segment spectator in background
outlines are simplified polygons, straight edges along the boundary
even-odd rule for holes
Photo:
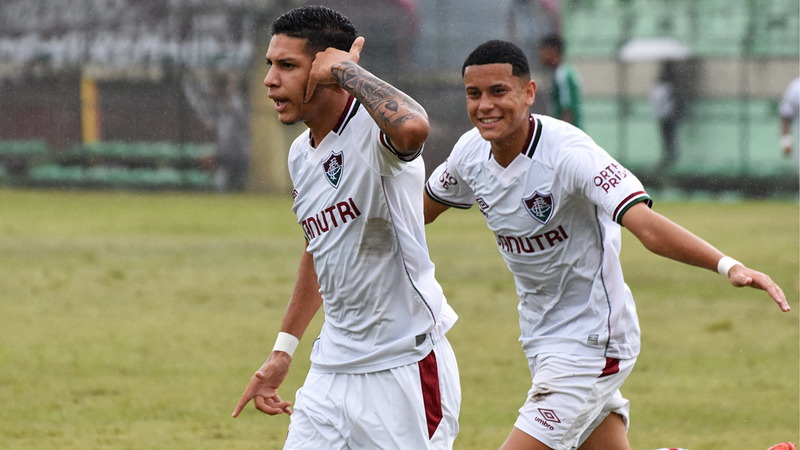
[[[550,99],[550,115],[574,125],[579,128],[583,128],[582,117],[582,103],[581,84],[578,74],[570,65],[565,62],[565,45],[563,40],[558,34],[550,34],[541,39],[539,45],[539,57],[541,64],[547,68],[554,70]]]
[[[221,75],[214,77],[188,76],[184,79],[183,86],[186,97],[199,119],[207,129],[212,130],[216,133],[217,139],[214,157],[210,164],[212,172],[212,184],[217,191],[242,191],[247,188],[249,177],[250,144],[249,139],[249,116],[243,92],[242,80],[234,75]]]
[[[671,61],[664,61],[657,79],[650,93],[650,102],[654,115],[659,123],[663,149],[661,162],[658,167],[663,170],[675,164],[678,157],[678,147],[677,132],[680,119],[684,109],[684,102],[680,94],[675,63]]]
[[[781,126],[781,134],[780,145],[785,156],[791,155],[793,146],[792,127],[793,122],[797,122],[800,114],[800,76],[791,82],[786,89],[779,105],[778,111],[780,116]]]
[[[552,34],[559,34],[561,30],[560,6],[558,0],[511,0],[507,9],[506,22],[509,40],[524,48],[535,48],[540,37]]]

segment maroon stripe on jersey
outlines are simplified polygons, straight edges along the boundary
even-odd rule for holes
[[[418,363],[424,404],[425,408],[429,438],[430,439],[434,434],[443,417],[441,397],[439,383],[438,368],[435,355],[433,351]]]
[[[425,185],[425,191],[430,198],[435,201],[449,207],[454,207],[460,209],[470,209],[473,204],[466,204],[450,202],[442,198],[436,194],[430,186],[430,180]]]
[[[345,107],[336,124],[333,128],[333,131],[338,134],[339,134],[345,123],[345,120],[349,117],[353,103],[355,99],[351,94],[348,99]]]
[[[532,158],[541,135],[541,124],[539,120],[534,118],[533,114],[530,114],[529,118],[530,126],[529,132],[527,137],[526,142],[523,148],[524,150],[522,153],[526,155],[527,157]]]
[[[606,357],[606,364],[603,370],[598,378],[600,378],[618,373],[620,369],[619,367],[620,361],[619,359],[611,358]]]
[[[648,198],[646,192],[642,191],[638,191],[631,194],[627,197],[621,202],[619,204],[615,210],[611,219],[618,223],[619,223],[619,214],[622,209],[627,209],[628,203],[635,198],[640,196],[645,198],[643,198],[638,201],[646,200]]]
[[[388,150],[396,157],[402,161],[407,162],[412,161],[421,155],[423,147],[422,145],[416,152],[409,154],[403,154],[397,151],[394,147],[388,135],[387,136],[382,130],[379,135],[381,144]]]

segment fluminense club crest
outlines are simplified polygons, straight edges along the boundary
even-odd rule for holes
[[[532,196],[523,199],[523,204],[532,217],[543,224],[546,224],[552,213],[554,206],[552,196],[551,194],[542,194],[537,191]]]
[[[343,167],[343,156],[341,152],[337,153],[331,153],[327,159],[322,164],[325,175],[328,181],[334,188],[338,188],[339,183],[342,177]]]

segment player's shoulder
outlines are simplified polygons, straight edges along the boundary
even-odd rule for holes
[[[472,128],[461,136],[453,147],[450,158],[465,161],[469,161],[477,159],[487,159],[491,148],[491,144],[482,138],[477,128]]]
[[[573,166],[582,164],[597,157],[604,158],[607,152],[601,147],[584,131],[571,124],[553,117],[536,115],[542,130],[540,141],[537,146],[535,157],[544,164],[553,167]]]
[[[542,115],[535,115],[537,123],[541,125],[541,140],[543,148],[551,150],[554,155],[575,151],[581,151],[580,149],[587,147],[597,147],[597,145],[589,135],[579,128],[567,122],[550,116]]]
[[[340,123],[334,128],[334,132],[341,135],[347,134],[362,135],[372,128],[378,133],[379,127],[374,118],[370,115],[368,110],[356,99],[343,114],[340,119]]]
[[[295,138],[291,144],[289,150],[289,161],[293,160],[299,156],[306,149],[310,146],[310,131],[311,130],[307,129]]]

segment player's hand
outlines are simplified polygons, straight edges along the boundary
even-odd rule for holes
[[[748,286],[764,290],[767,292],[778,305],[782,311],[787,312],[791,309],[782,290],[768,275],[748,268],[740,264],[736,264],[730,269],[728,274],[731,284],[737,287]]]
[[[327,48],[325,51],[317,53],[310,69],[309,79],[305,93],[304,102],[308,103],[311,99],[318,85],[336,84],[337,83],[332,74],[332,68],[344,62],[352,62],[357,64],[360,58],[360,55],[365,39],[359,35],[354,41],[348,53],[334,48]]]
[[[283,352],[273,352],[269,358],[251,378],[231,417],[237,418],[248,402],[253,399],[255,407],[266,414],[275,415],[284,413],[291,414],[291,402],[283,401],[278,394],[277,389],[286,377],[292,358]]]

